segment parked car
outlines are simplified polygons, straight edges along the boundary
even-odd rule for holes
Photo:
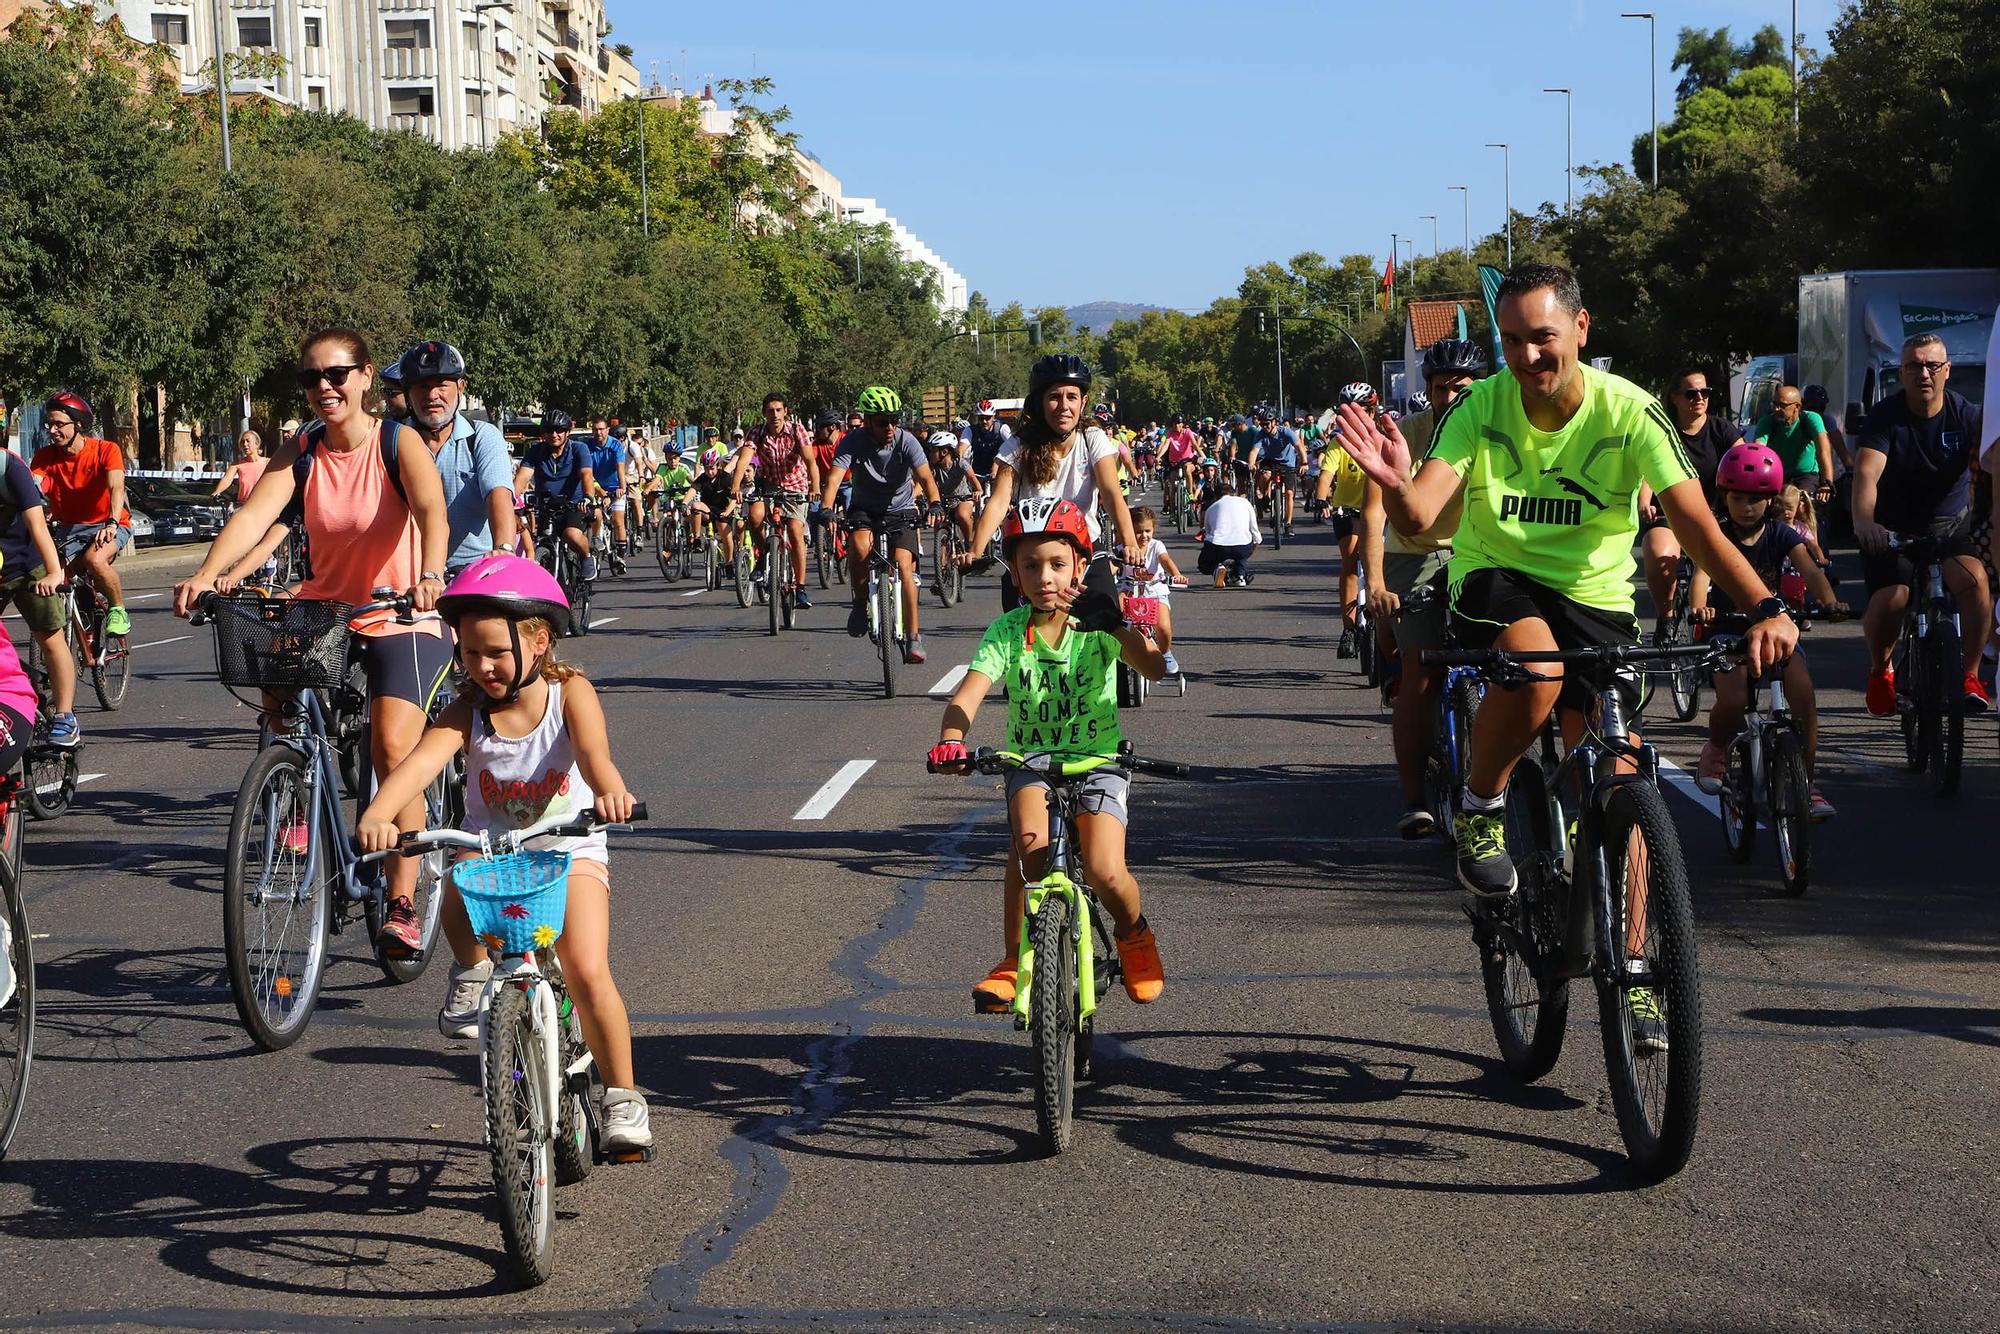
[[[133,514],[134,543],[140,545],[158,545],[212,540],[219,532],[228,515],[227,506],[219,499],[200,491],[190,490],[172,481],[156,478],[127,478],[127,502]],[[149,521],[143,532],[139,521],[142,515]]]

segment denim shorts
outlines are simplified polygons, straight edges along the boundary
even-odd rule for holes
[[[1088,774],[1077,787],[1078,799],[1077,808],[1082,813],[1113,815],[1122,826],[1129,826],[1128,802],[1129,774],[1123,769],[1108,765]],[[1048,793],[1051,786],[1046,776],[1025,770],[1010,770],[1006,776],[1006,794],[1010,800],[1016,792],[1029,788],[1039,788]]]
[[[96,539],[99,533],[107,526],[114,527],[116,534],[115,554],[121,553],[131,545],[133,531],[127,526],[107,523],[68,525],[56,537],[60,557],[65,567],[71,565]]]

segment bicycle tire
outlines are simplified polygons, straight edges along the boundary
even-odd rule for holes
[[[1272,508],[1271,525],[1272,547],[1274,552],[1282,550],[1285,542],[1284,526],[1280,517],[1282,511],[1274,504]]]
[[[1568,979],[1537,979],[1531,963],[1494,932],[1475,930],[1480,949],[1482,981],[1496,1042],[1504,1063],[1517,1078],[1530,1083],[1547,1074],[1558,1061],[1566,1033],[1570,997]],[[1531,759],[1516,765],[1507,787],[1505,812],[1506,842],[1519,879],[1515,910],[1519,930],[1528,936],[1538,952],[1551,957],[1562,948],[1564,887],[1552,873],[1554,843],[1548,815],[1546,779]]]
[[[1072,1145],[1076,1050],[1078,957],[1072,929],[1072,904],[1065,895],[1050,892],[1042,900],[1031,932],[1035,952],[1031,986],[1029,1031],[1036,1058],[1036,1110],[1038,1134],[1044,1151],[1053,1156],[1064,1152]]]
[[[389,981],[402,986],[421,978],[437,946],[444,892],[444,879],[450,863],[450,853],[440,847],[418,859],[418,870],[413,904],[421,926],[421,947],[416,957],[391,954],[376,944],[376,961]],[[426,828],[457,828],[450,788],[454,776],[449,766],[425,791]],[[463,765],[455,775],[461,788],[457,814],[462,814]],[[371,928],[380,926],[371,916]]]
[[[764,600],[768,608],[769,635],[776,636],[783,630],[784,615],[783,600],[785,576],[784,569],[790,558],[790,553],[782,540],[785,530],[781,525],[771,522],[771,534],[764,548]]]
[[[746,534],[738,536],[731,565],[734,582],[734,595],[740,609],[747,609],[752,605],[753,591],[753,578],[752,557]]]
[[[661,532],[654,546],[656,562],[665,581],[672,584],[677,578],[676,565],[680,544],[680,523],[676,520]]]
[[[554,1148],[555,1181],[558,1186],[572,1185],[588,1177],[595,1165],[602,1091],[598,1072],[582,1036],[579,1019],[565,990],[560,987],[554,993],[559,1018],[564,1075]],[[568,1074],[581,1061],[589,1062],[581,1070]]]
[[[131,677],[129,636],[113,636],[100,631],[96,637],[96,659],[91,668],[92,685],[101,707],[107,711],[115,711],[121,708],[128,694]]]
[[[1747,736],[1740,736],[1731,744],[1726,756],[1723,788],[1719,795],[1719,813],[1725,845],[1734,861],[1739,864],[1748,863],[1754,850],[1757,821],[1756,798],[1749,748],[1751,743]]]
[[[942,607],[949,609],[953,604],[948,581],[948,571],[954,563],[953,555],[954,545],[951,534],[941,530],[933,546],[932,565],[932,589]],[[948,518],[944,521],[948,524],[953,521]]]
[[[1923,643],[1914,639],[1906,622],[1904,635],[1899,641],[1897,656],[1902,660],[1896,665],[1895,676],[1898,694],[1898,721],[1905,747],[1905,770],[1912,773],[1923,772],[1929,762],[1931,743],[1925,724],[1925,711],[1920,702],[1929,697],[1928,652]]]
[[[714,591],[720,587],[720,556],[717,542],[711,533],[704,545],[705,585],[706,591]]]
[[[1939,619],[1929,630],[1931,675],[1930,706],[1932,721],[1928,736],[1929,750],[1927,761],[1932,794],[1941,799],[1954,796],[1961,784],[1964,741],[1963,672],[1962,647],[1958,626],[1948,620]]]
[[[25,825],[22,803],[9,801],[4,826],[4,848],[0,848],[10,873],[8,886],[0,894],[0,910],[5,912],[7,960],[13,979],[12,993],[0,1006],[0,1162],[4,1159],[23,1115],[32,1071],[37,1007],[32,933],[25,906],[22,847]]]
[[[502,1232],[511,1269],[525,1285],[538,1285],[550,1278],[553,1262],[554,1110],[546,1105],[545,1064],[548,1058],[543,1037],[535,1029],[528,990],[509,984],[498,991],[488,1021],[483,1085],[486,1117],[486,1134]]]
[[[892,699],[898,695],[898,678],[902,655],[900,627],[901,601],[899,583],[885,575],[876,578],[875,592],[877,625],[880,631],[877,638],[882,669],[885,697]]]
[[[593,588],[592,582],[578,578],[575,591],[571,596],[571,621],[573,633],[577,636],[586,636],[590,633],[591,607]]]
[[[831,540],[828,534],[826,523],[822,522],[813,528],[813,553],[816,576],[819,587],[823,590],[830,589],[832,582],[832,561]]]
[[[1771,825],[1778,854],[1782,893],[1796,898],[1809,888],[1812,863],[1812,848],[1810,783],[1802,737],[1788,728],[1777,731],[1770,756]]]
[[[24,759],[24,797],[29,815],[38,821],[54,819],[67,812],[73,802],[78,780],[77,748],[58,748],[43,743],[30,748]]]
[[[1686,722],[1692,721],[1698,713],[1700,705],[1701,669],[1694,667],[1686,667],[1674,671],[1671,676],[1669,690],[1674,716],[1677,721]]]
[[[264,1050],[276,1051],[292,1045],[304,1032],[312,1015],[325,971],[332,910],[330,878],[323,875],[307,882],[312,840],[319,835],[319,820],[311,808],[307,761],[288,745],[274,744],[258,752],[240,785],[230,823],[224,886],[224,944],[233,1001],[247,1033]],[[278,895],[263,904],[252,904],[249,897],[264,883],[276,884],[293,902],[270,909]],[[303,820],[306,848],[283,846],[283,832],[295,816]],[[272,918],[280,929],[273,944]]]
[[[1701,984],[1690,891],[1678,834],[1663,795],[1648,783],[1624,783],[1612,791],[1603,816],[1605,864],[1610,876],[1609,891],[1598,899],[1600,946],[1608,952],[1596,972],[1609,1090],[1633,1171],[1650,1182],[1675,1174],[1689,1159],[1697,1133],[1702,1077]],[[1628,871],[1635,837],[1644,845],[1647,925],[1643,974],[1664,1012],[1667,1051],[1641,1056],[1635,1050],[1630,1011],[1630,975],[1624,962]]]

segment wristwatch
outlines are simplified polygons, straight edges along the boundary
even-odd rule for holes
[[[446,582],[442,575],[432,572],[423,572],[420,576],[419,583],[429,581],[435,581],[441,583]]]
[[[1764,599],[1755,604],[1750,613],[1749,622],[1754,625],[1789,613],[1789,607],[1781,597],[1772,596]]]

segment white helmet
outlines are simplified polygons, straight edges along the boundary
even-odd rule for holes
[[[949,431],[939,430],[930,435],[926,443],[928,449],[933,450],[942,449],[957,452],[961,442],[955,434]]]

